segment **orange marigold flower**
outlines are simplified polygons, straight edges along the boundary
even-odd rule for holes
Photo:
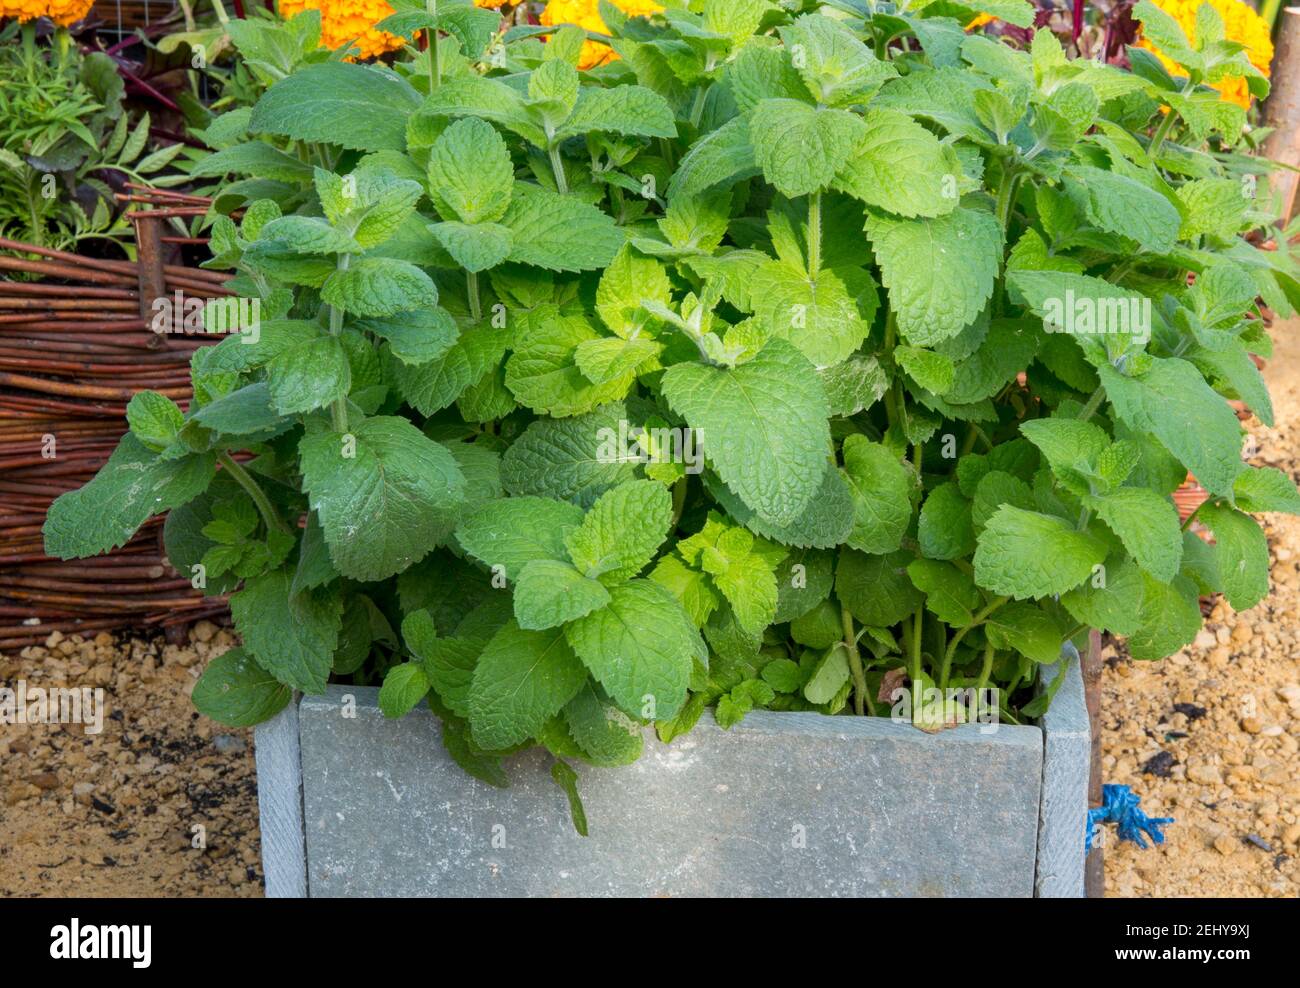
[[[994,15],[983,13],[979,13],[975,18],[965,25],[965,30],[970,31],[975,30],[997,19]]]
[[[592,32],[607,33],[607,28],[599,14],[598,0],[550,0],[540,18],[542,24],[548,26],[573,24]],[[585,40],[579,58],[579,69],[586,69],[601,65],[618,57],[608,46]],[[614,6],[631,16],[647,16],[663,11],[663,5],[653,0],[612,0]]]
[[[395,11],[385,0],[280,0],[279,8],[281,16],[287,19],[305,10],[320,10],[322,23],[321,44],[334,50],[351,41],[358,50],[360,59],[371,58],[402,47],[406,43],[403,38],[385,32],[375,31],[374,25]]]
[[[1196,12],[1203,2],[1208,2],[1223,18],[1227,39],[1244,44],[1249,61],[1267,77],[1270,73],[1270,65],[1273,55],[1273,47],[1267,22],[1242,0],[1153,0],[1156,6],[1174,18],[1192,42],[1196,41]],[[1245,77],[1229,77],[1211,85],[1221,93],[1223,99],[1248,108],[1251,100]],[[1139,38],[1139,46],[1152,51],[1170,73],[1182,74],[1180,68],[1145,38]]]
[[[14,17],[23,23],[40,17],[48,17],[61,26],[67,27],[84,18],[90,10],[93,0],[0,0],[0,17]]]

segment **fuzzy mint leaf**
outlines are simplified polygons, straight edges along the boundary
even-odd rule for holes
[[[361,251],[361,245],[344,231],[334,228],[323,218],[293,215],[279,217],[265,224],[259,232],[259,240],[276,241],[295,253],[313,255],[356,252]]]
[[[1140,377],[1124,377],[1107,363],[1099,368],[1102,383],[1120,419],[1136,431],[1151,433],[1194,474],[1207,491],[1221,497],[1230,497],[1235,479],[1244,467],[1240,456],[1241,428],[1235,415],[1223,399],[1210,387],[1192,364],[1177,358],[1153,358],[1151,365]]]
[[[436,207],[445,220],[457,220],[469,224],[500,221],[509,206],[514,179],[514,168],[505,142],[490,124],[475,118],[457,120],[445,130],[430,150],[428,173],[430,193]]]
[[[1118,537],[1140,566],[1156,579],[1167,583],[1177,575],[1182,558],[1183,544],[1177,509],[1170,500],[1147,488],[1127,487],[1105,495],[1085,498],[1085,503],[1096,511],[1098,515]]]
[[[681,159],[668,187],[669,200],[692,197],[718,186],[728,186],[759,173],[761,169],[750,138],[748,121],[743,117],[735,117],[718,128],[701,136]]]
[[[843,445],[844,473],[853,490],[854,524],[846,543],[859,551],[871,553],[889,553],[898,550],[912,517],[911,496],[914,484],[914,476],[889,449],[857,433],[846,437]]]
[[[601,210],[574,197],[562,195],[534,185],[516,183],[511,202],[500,223],[512,231],[513,245],[508,259],[550,270],[574,272],[602,268],[610,263],[624,242],[624,236],[612,218]]]
[[[1133,658],[1141,660],[1165,658],[1193,641],[1203,625],[1196,585],[1185,576],[1176,577],[1170,584],[1163,583],[1146,574],[1140,573],[1142,592],[1140,598],[1138,627],[1128,638],[1128,651]]]
[[[301,468],[310,503],[320,520],[333,563],[341,574],[359,580],[380,580],[400,573],[436,547],[448,534],[464,496],[465,482],[457,463],[445,447],[429,439],[404,418],[378,417],[365,420],[343,435],[329,430],[307,435],[300,444]]]
[[[295,140],[333,144],[358,151],[405,150],[407,118],[420,106],[421,96],[406,82],[392,72],[361,64],[335,61],[301,67],[273,84],[254,105],[249,130],[285,136]]]
[[[331,669],[342,622],[342,600],[336,591],[305,592],[295,595],[292,591],[292,574],[286,569],[278,569],[246,581],[243,588],[229,598],[232,615],[248,651],[264,669],[282,683],[307,693],[323,693]]]
[[[540,560],[564,562],[567,557],[564,537],[583,523],[583,511],[577,505],[545,497],[516,496],[490,502],[478,508],[462,521],[456,531],[456,540],[466,552],[489,567],[502,566],[508,580],[517,581],[528,563]]]
[[[135,394],[128,403],[126,410],[126,419],[131,432],[143,445],[156,452],[162,451],[173,442],[184,423],[184,414],[172,400],[154,391],[142,391]]]
[[[438,242],[462,268],[475,274],[497,266],[509,256],[513,243],[513,235],[509,229],[497,223],[482,223],[473,225],[452,221],[429,225],[428,229]]]
[[[562,627],[540,632],[522,629],[512,619],[495,634],[481,654],[475,668],[469,694],[469,717],[475,743],[488,750],[508,748],[535,736],[550,717],[560,711],[587,682],[587,672],[568,643]]]
[[[517,400],[532,410],[558,418],[578,415],[625,396],[634,380],[628,373],[600,384],[593,384],[576,363],[578,347],[602,339],[585,318],[579,315],[562,315],[552,306],[545,306],[529,314],[515,333],[514,352],[506,362],[505,383]]]
[[[248,727],[268,720],[289,704],[293,692],[260,666],[242,647],[235,647],[210,661],[192,691],[191,698],[199,712],[223,725],[234,727]]]
[[[1283,512],[1291,514],[1300,514],[1300,495],[1294,482],[1280,469],[1269,467],[1257,468],[1246,468],[1234,481],[1234,495],[1238,507],[1247,512]]]
[[[1087,201],[1090,218],[1102,229],[1135,240],[1141,247],[1156,253],[1164,253],[1171,250],[1180,233],[1181,219],[1179,212],[1165,196],[1132,178],[1094,167],[1080,165],[1067,170],[1067,175],[1077,183]]]
[[[273,409],[283,415],[303,413],[327,406],[334,401],[347,395],[351,387],[351,371],[346,352],[336,336],[321,336],[306,343],[284,350],[267,364],[267,374]]]
[[[1200,507],[1197,516],[1211,531],[1215,538],[1219,580],[1226,598],[1233,609],[1239,612],[1255,606],[1269,593],[1269,558],[1267,541],[1257,522],[1245,514],[1224,505],[1208,502]]]
[[[749,132],[756,159],[766,179],[784,195],[792,198],[827,188],[850,158],[863,135],[862,119],[847,111],[814,108],[806,103],[790,99],[767,99],[758,103],[749,118]]]
[[[601,700],[589,681],[565,707],[563,713],[570,734],[588,760],[599,766],[615,766],[631,764],[640,758],[643,747],[643,738],[640,725],[621,711]]]
[[[529,630],[543,630],[559,626],[582,617],[608,604],[611,598],[604,584],[585,576],[568,563],[550,559],[535,559],[525,564],[519,572],[513,598],[515,615],[520,627]]]
[[[627,421],[627,412],[621,404],[613,403],[581,416],[563,420],[541,419],[533,422],[502,456],[501,479],[504,487],[511,496],[534,495],[563,499],[585,507],[590,505],[606,490],[636,475],[635,463],[618,457],[617,443],[609,440],[619,435],[620,423]]]
[[[572,113],[556,133],[557,139],[596,132],[605,132],[644,137],[675,138],[677,133],[673,109],[664,98],[652,90],[639,85],[621,85],[615,88],[582,87]]]
[[[176,459],[164,459],[148,448],[132,433],[128,433],[93,479],[83,487],[58,496],[49,509],[43,529],[46,554],[62,559],[94,556],[125,544],[149,517],[183,505],[204,492],[215,473],[215,455],[196,454]]]
[[[694,660],[706,656],[705,646],[679,603],[668,590],[653,581],[638,579],[610,588],[611,601],[607,606],[568,625],[565,630],[571,646],[616,704],[626,713],[637,718],[668,719],[675,715],[685,700]]]
[[[391,258],[367,257],[356,261],[348,269],[337,271],[326,279],[321,290],[321,298],[327,303],[355,315],[384,317],[400,312],[431,308],[438,303],[437,289],[431,278],[412,263]]]
[[[386,674],[378,695],[378,706],[386,718],[398,718],[408,713],[423,699],[430,689],[430,684],[422,664],[418,662],[405,662],[391,667]]]
[[[936,216],[951,212],[958,204],[957,180],[961,170],[955,158],[933,134],[908,116],[895,110],[873,108],[865,117],[866,127],[852,155],[837,173],[832,186],[872,206],[906,217]]]
[[[907,572],[913,584],[926,595],[926,607],[944,622],[955,627],[962,627],[972,622],[974,610],[980,606],[981,597],[970,576],[951,563],[923,558],[918,558],[908,565]]]
[[[773,340],[751,361],[730,370],[691,363],[674,365],[664,375],[661,388],[670,405],[696,429],[702,430],[708,457],[728,487],[755,511],[776,525],[788,524],[800,516],[821,485],[830,438],[826,395],[812,367],[804,356],[783,340]]]
[[[945,215],[929,219],[900,219],[873,212],[868,215],[866,229],[873,246],[891,302],[897,314],[899,331],[906,340],[916,346],[930,346],[957,335],[978,316],[990,297],[1001,261],[1002,233],[995,216],[985,211],[960,207]]]
[[[1063,593],[1076,587],[1091,575],[1093,567],[1105,561],[1105,546],[1085,532],[1078,532],[1061,518],[1004,505],[992,517],[979,537],[974,559],[976,584],[995,593],[1020,599],[1045,597]]]
[[[792,343],[817,367],[830,367],[843,361],[857,350],[869,332],[878,304],[876,286],[870,275],[860,269],[822,270],[811,278],[805,269],[782,260],[764,263],[754,275],[763,288],[756,296],[758,318],[769,332]]]
[[[1050,615],[1040,607],[1029,603],[1013,603],[1000,609],[990,616],[985,627],[986,633],[996,648],[1012,648],[1036,662],[1044,664],[1054,663],[1060,659],[1064,633]]]
[[[803,58],[797,68],[813,100],[832,106],[845,106],[868,101],[886,81],[897,76],[897,71],[891,63],[877,59],[872,51],[844,23],[821,14],[806,14],[780,29],[780,36],[789,50],[797,46]]]
[[[608,586],[632,578],[648,564],[666,537],[672,518],[672,500],[666,488],[650,479],[623,483],[601,495],[587,512],[580,526],[569,532],[564,541],[577,571]]]

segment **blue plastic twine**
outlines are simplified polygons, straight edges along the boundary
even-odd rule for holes
[[[1092,833],[1096,824],[1115,822],[1119,839],[1133,842],[1143,849],[1149,847],[1144,835],[1149,836],[1156,845],[1165,842],[1161,827],[1175,822],[1173,817],[1150,818],[1139,807],[1140,797],[1131,792],[1127,785],[1105,784],[1103,788],[1103,806],[1088,809],[1085,839],[1085,850],[1092,850]]]

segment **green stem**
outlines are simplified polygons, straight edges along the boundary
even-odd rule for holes
[[[670,526],[670,531],[675,530],[683,512],[688,489],[688,476],[682,476],[675,483],[672,490],[672,522]]]
[[[943,660],[945,666],[951,665],[957,646],[969,631],[980,625],[995,611],[1002,606],[1010,599],[1006,595],[995,599],[974,615],[970,623],[958,630],[948,645]]]
[[[218,462],[245,491],[254,502],[268,530],[275,530],[287,534],[291,533],[290,527],[279,515],[265,493],[255,479],[225,450],[218,454]]]
[[[473,322],[477,324],[481,318],[481,307],[478,277],[477,272],[466,271],[468,301]]]
[[[842,605],[841,610],[842,625],[844,633],[844,640],[854,684],[854,706],[856,715],[863,716],[866,712],[866,708],[870,706],[872,716],[876,714],[868,692],[864,670],[857,644],[856,635],[852,616],[847,608]]]
[[[1007,230],[1010,218],[1010,213],[1014,195],[1014,189],[1018,176],[1018,172],[1011,163],[1007,162],[1004,166],[998,191],[997,206],[997,217],[1003,232]]]
[[[549,156],[558,192],[562,194],[568,194],[567,178],[565,174],[562,160],[559,152],[559,148],[557,144],[552,143],[549,149]]]
[[[1087,422],[1099,408],[1104,396],[1104,392],[1103,388],[1099,386],[1090,397],[1079,415],[1079,421],[1083,422]]]
[[[976,686],[976,690],[981,690],[986,687],[991,674],[995,651],[991,642],[987,642],[985,646],[982,665],[979,677]]]
[[[810,279],[816,279],[821,267],[822,229],[821,203],[822,199],[821,191],[816,191],[809,196],[808,214],[808,266]]]
[[[347,430],[347,400],[344,396],[335,400],[331,406],[331,420],[334,431],[344,434]],[[328,307],[329,313],[329,330],[331,335],[337,337],[342,333],[344,313],[342,309],[332,305]],[[350,267],[351,254],[340,254],[337,261],[337,270],[341,272],[345,271]]]
[[[436,29],[426,28],[424,34],[428,58],[428,69],[430,84],[430,94],[440,87],[441,73],[440,56],[437,33]],[[427,0],[426,11],[431,16],[437,16],[437,0]]]
[[[1154,165],[1157,155],[1172,128],[1176,115],[1173,109],[1169,108],[1153,136],[1146,152]]]

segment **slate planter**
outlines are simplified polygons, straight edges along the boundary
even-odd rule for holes
[[[322,696],[306,697],[257,730],[256,747],[264,866],[268,896],[1082,896],[1089,744],[1077,653],[1047,671],[1067,676],[1041,726],[968,725],[932,735],[885,719],[758,711],[727,732],[705,717],[692,733],[665,747],[650,736],[641,761],[619,769],[578,768],[592,836],[575,835],[564,796],[549,778],[549,758],[536,750],[510,759],[511,789],[497,790],[465,775],[442,750],[439,722],[427,709],[390,722],[377,710],[375,689],[333,686]],[[355,717],[344,717],[344,696],[355,697]]]

